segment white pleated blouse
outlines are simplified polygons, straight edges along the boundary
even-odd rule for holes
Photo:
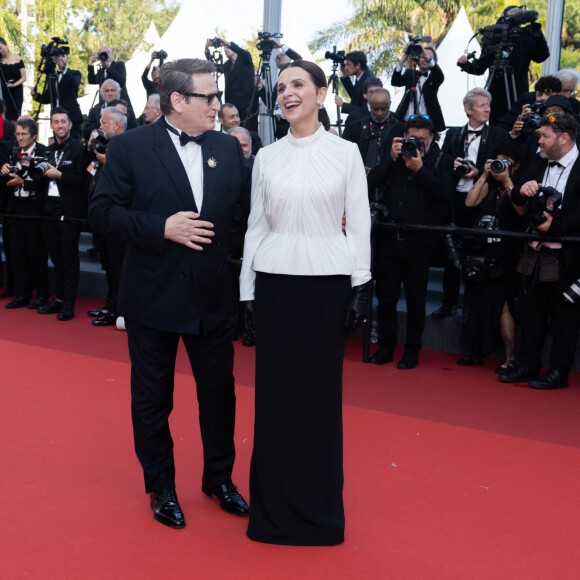
[[[365,170],[357,146],[325,131],[321,124],[315,134],[305,138],[294,138],[290,132],[286,137],[260,150],[255,159],[252,180],[251,208],[245,240],[240,283],[240,300],[253,300],[256,272],[307,276],[350,275],[353,288],[370,280],[370,215]],[[346,215],[346,236],[342,231],[342,214]]]

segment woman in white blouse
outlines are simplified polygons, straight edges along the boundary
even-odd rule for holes
[[[251,539],[268,543],[294,545],[331,545],[344,541],[342,442],[342,368],[345,335],[365,318],[370,280],[370,219],[365,171],[357,146],[326,132],[317,117],[328,91],[324,72],[314,63],[298,60],[283,67],[278,80],[278,102],[291,127],[287,136],[258,152],[253,169],[252,204],[245,241],[240,288],[248,325],[252,326],[255,303],[256,353],[255,427],[250,479],[250,519],[247,533]],[[344,215],[346,220],[344,233],[341,226]]]

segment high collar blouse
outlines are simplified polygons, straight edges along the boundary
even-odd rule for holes
[[[370,215],[365,170],[357,146],[325,131],[321,125],[313,135],[303,138],[296,138],[289,132],[286,137],[259,151],[253,167],[251,208],[245,240],[240,285],[240,300],[253,300],[255,272],[307,276],[350,275],[353,288],[370,280]],[[345,234],[342,230],[343,214],[346,219]]]

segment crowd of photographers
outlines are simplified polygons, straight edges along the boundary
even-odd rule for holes
[[[481,58],[460,57],[457,65],[466,72],[480,74],[489,68],[488,88],[473,88],[462,99],[467,122],[461,127],[446,127],[438,96],[445,79],[430,39],[413,36],[391,75],[391,85],[406,89],[396,111],[391,111],[391,95],[369,68],[365,53],[336,51],[325,54],[334,63],[332,80],[340,136],[357,144],[367,171],[370,209],[373,220],[373,268],[378,306],[378,348],[369,360],[380,365],[393,361],[397,339],[397,302],[403,286],[407,313],[404,352],[396,367],[410,370],[418,365],[422,342],[430,266],[443,266],[443,303],[430,316],[437,321],[452,316],[461,321],[461,340],[466,350],[458,365],[477,365],[501,347],[505,358],[496,370],[502,382],[526,382],[534,388],[553,389],[567,386],[580,330],[580,253],[567,236],[580,236],[580,165],[577,142],[580,104],[574,95],[580,74],[570,68],[539,79],[530,93],[527,81],[530,61],[542,62],[550,55],[535,13],[508,6],[497,24],[483,29]],[[55,137],[47,149],[36,141],[38,130],[30,116],[19,117],[13,134],[5,121],[2,127],[1,212],[13,217],[4,218],[3,232],[8,274],[4,296],[13,296],[6,309],[26,307],[67,320],[73,318],[79,278],[78,242],[89,202],[106,159],[107,144],[113,137],[142,123],[156,122],[161,116],[157,83],[166,52],[155,51],[141,78],[148,100],[138,122],[127,93],[125,64],[114,60],[110,48],[104,45],[89,60],[87,82],[99,85],[99,100],[84,120],[76,102],[81,72],[68,69],[68,51],[54,38],[44,58],[55,64],[44,89],[31,94],[40,103],[51,104],[51,128]],[[206,41],[205,54],[225,79],[225,97],[218,116],[221,129],[238,139],[249,163],[262,145],[257,132],[260,99],[273,119],[275,139],[283,138],[289,127],[276,104],[277,88],[264,66],[256,72],[249,52],[221,37]],[[94,237],[107,277],[109,292],[105,306],[90,311],[95,326],[111,326],[117,322],[116,296],[124,249],[118,242]],[[278,69],[301,56],[280,42],[280,35],[262,34],[259,45],[264,61],[273,53]],[[241,257],[245,224],[242,214],[236,216],[230,243],[233,262]],[[554,330],[548,370],[541,376],[539,360],[548,328]],[[54,263],[54,296],[48,289],[47,257]],[[435,226],[454,224],[456,233],[441,233]],[[348,102],[339,95],[339,81],[350,98]],[[243,344],[253,345],[253,336],[246,336]],[[35,215],[46,219],[21,219]],[[343,128],[341,114],[347,115]]]

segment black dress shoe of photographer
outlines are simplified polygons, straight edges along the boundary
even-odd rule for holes
[[[394,349],[387,347],[380,347],[374,354],[374,355],[370,357],[369,362],[379,365],[384,365],[382,364],[393,362],[394,358]]]
[[[481,358],[476,358],[471,355],[467,355],[456,361],[458,362],[455,364],[457,364],[461,366],[465,366],[482,365],[485,359]]]
[[[47,297],[41,296],[37,296],[28,306],[29,309],[31,309],[35,310],[42,306],[44,306],[48,304],[49,300]]]
[[[441,306],[433,312],[430,314],[431,318],[435,320],[439,320],[452,315],[452,313],[451,309],[445,306]]]
[[[58,313],[57,316],[57,320],[62,321],[66,321],[70,320],[74,318],[74,306],[70,304],[65,303]]]
[[[249,512],[249,507],[243,498],[239,493],[236,486],[231,481],[221,485],[216,485],[203,480],[202,481],[202,492],[211,497],[215,495],[220,501],[220,507],[224,510],[235,515],[246,516]]]
[[[154,512],[154,519],[167,526],[174,528],[181,528],[185,527],[185,520],[174,489],[160,489],[150,493],[150,505]]]
[[[64,302],[59,301],[54,299],[47,304],[38,308],[37,312],[41,314],[52,314],[60,312],[64,305]]]
[[[397,365],[397,368],[403,370],[410,370],[416,367],[419,363],[418,357],[418,353],[405,351],[401,359]]]
[[[536,389],[548,390],[552,390],[569,387],[568,376],[555,369],[551,368],[542,376],[528,381],[529,386]]]
[[[511,383],[519,383],[526,382],[530,380],[538,378],[540,369],[538,366],[533,366],[525,364],[521,364],[516,366],[514,370],[506,373],[500,373],[498,378],[500,382]]]
[[[25,296],[19,295],[21,296],[16,296],[13,300],[5,304],[5,308],[10,309],[15,309],[19,308],[26,307],[30,304],[30,299]]]
[[[92,321],[92,325],[97,327],[102,326],[112,326],[116,325],[117,314],[113,313],[109,313],[101,316]]]
[[[87,312],[88,316],[95,318],[98,318],[108,314],[112,312],[111,311],[110,308],[106,305],[104,305],[104,306],[98,309],[92,309]]]

